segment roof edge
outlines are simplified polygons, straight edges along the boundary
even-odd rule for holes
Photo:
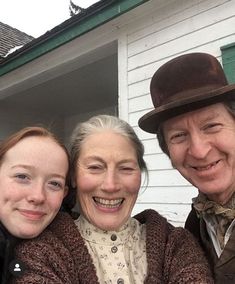
[[[0,76],[1,76],[31,61],[76,38],[86,33],[111,20],[150,0],[130,0],[108,1],[104,1],[101,1],[89,7],[83,12],[65,21],[61,24],[32,41],[16,51],[0,62]]]

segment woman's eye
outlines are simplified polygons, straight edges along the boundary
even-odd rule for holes
[[[135,170],[133,168],[129,167],[124,167],[120,169],[127,171],[130,171]]]
[[[131,173],[136,169],[134,167],[128,166],[122,166],[124,167],[120,167],[120,170],[124,173]]]
[[[89,170],[93,172],[102,171],[103,170],[103,166],[99,165],[90,165],[86,168]]]
[[[99,169],[101,167],[96,165],[92,165],[87,167],[90,169]]]

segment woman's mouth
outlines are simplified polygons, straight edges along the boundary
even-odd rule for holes
[[[111,208],[109,209],[117,208],[123,203],[124,199],[125,198],[113,199],[106,199],[97,197],[93,197],[93,199],[97,205],[105,208]]]

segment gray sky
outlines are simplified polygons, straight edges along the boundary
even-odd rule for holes
[[[43,34],[47,31],[58,25],[70,17],[69,12],[69,0],[1,0],[0,5],[0,22],[2,22],[20,30],[32,36],[37,37]],[[81,7],[86,8],[99,0],[74,0],[73,2]]]

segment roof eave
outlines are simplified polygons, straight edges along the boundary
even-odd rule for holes
[[[102,0],[91,6],[77,15],[65,21],[61,24],[25,45],[24,46],[8,56],[0,62],[0,76],[5,74],[31,61],[76,38],[121,15],[149,0]]]

